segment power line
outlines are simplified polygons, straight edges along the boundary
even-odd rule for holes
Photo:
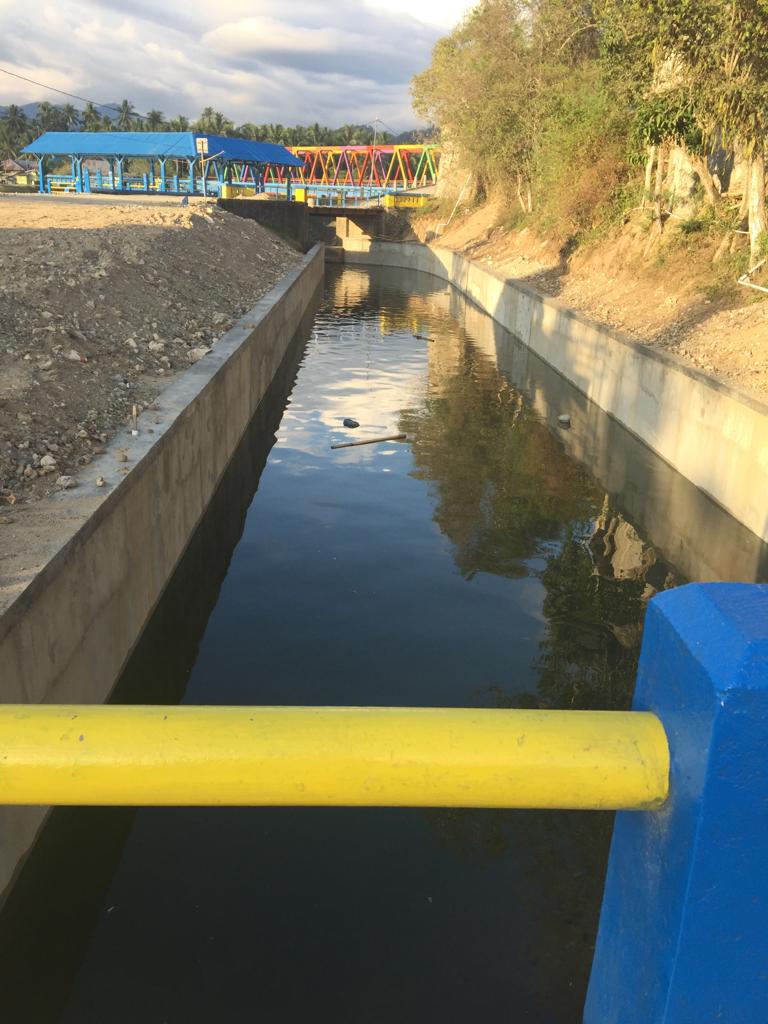
[[[119,113],[121,108],[108,104],[100,103],[76,94],[72,94],[63,90],[57,88],[37,81],[4,68],[0,66],[0,72],[4,73],[10,76],[45,89],[76,100],[90,104],[95,107],[101,109],[111,110]],[[143,120],[148,120],[147,115],[132,110],[131,116]]]
[[[384,128],[394,136],[400,135],[404,133],[395,130],[380,118],[376,118],[371,122],[371,126],[378,124],[382,125]]]

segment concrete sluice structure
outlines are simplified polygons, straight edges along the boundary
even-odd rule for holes
[[[424,344],[424,407],[412,400],[399,411],[409,433],[408,467],[399,471],[404,484],[422,483],[436,503],[428,531],[449,543],[461,587],[523,583],[544,574],[529,563],[549,557],[547,546],[498,552],[496,493],[506,477],[487,478],[468,520],[462,490],[474,464],[499,437],[483,423],[464,462],[448,467],[430,429],[456,447],[493,402],[504,410],[505,440],[512,445],[526,429],[519,456],[524,475],[508,496],[513,518],[524,514],[526,473],[538,472],[542,489],[563,507],[536,519],[536,537],[570,546],[598,603],[604,586],[627,585],[647,618],[632,713],[616,720],[611,742],[625,735],[641,759],[601,761],[609,802],[557,802],[557,772],[546,799],[505,804],[496,796],[483,806],[633,806],[617,815],[596,953],[584,1017],[586,1024],[684,1024],[720,1017],[736,1024],[754,1024],[764,1004],[768,890],[762,870],[768,838],[761,816],[768,790],[763,750],[768,709],[768,588],[740,583],[678,586],[686,581],[766,579],[766,547],[755,530],[737,522],[719,505],[566,379],[567,359],[556,370],[532,350],[553,319],[526,291],[512,307],[522,340],[500,326],[512,302],[463,266],[453,267],[458,287],[488,308],[486,313],[449,284],[450,259],[423,249],[353,246],[347,256],[369,263],[403,261],[412,293],[376,313],[390,270],[338,270],[327,284],[342,338],[354,343],[356,325],[375,323],[381,345],[368,335],[361,365],[341,361],[350,381],[325,381],[330,405],[317,417],[295,395],[287,412],[300,460],[284,471],[295,503],[283,507],[284,518],[315,512],[319,545],[330,522],[328,494],[305,489],[321,467],[319,452],[344,403],[368,396],[372,418],[392,414],[392,383],[409,346]],[[55,742],[71,761],[59,777],[48,748],[42,784],[82,785],[78,757],[98,741],[99,711],[86,713],[86,725],[61,725],[67,704],[105,701],[126,664],[128,671],[112,701],[179,701],[190,671],[168,652],[168,678],[152,679],[154,660],[145,661],[137,642],[145,630],[164,648],[166,586],[195,595],[190,616],[202,631],[214,606],[266,455],[263,433],[273,430],[280,412],[263,408],[272,382],[292,375],[298,355],[291,340],[306,323],[323,272],[320,247],[220,341],[215,351],[160,396],[158,435],[116,438],[107,457],[127,444],[133,468],[109,497],[93,489],[98,467],[86,471],[77,498],[65,494],[61,502],[85,501],[71,539],[0,619],[0,651],[5,703],[57,704],[25,719],[23,708],[8,709],[0,724],[6,731],[8,793],[34,758],[35,743]],[[3,882],[9,882],[44,820],[43,808],[4,807],[0,813]],[[330,786],[370,785],[363,749],[356,749],[363,771],[350,782],[347,761],[319,795],[297,791],[306,782],[272,750],[273,766],[296,803],[343,803]],[[188,749],[163,746],[163,713],[149,712],[144,783],[151,787],[152,756],[165,771],[176,756],[181,788]],[[610,589],[597,631],[627,650],[637,649],[639,625],[624,618]],[[344,536],[361,527],[340,464],[331,467],[334,504],[345,511]],[[605,732],[589,736],[563,721],[578,736],[574,751],[562,743],[558,751],[581,765],[605,740]],[[312,755],[343,759],[351,738],[336,721]],[[430,741],[435,764],[450,769],[455,734],[437,724]],[[305,772],[304,728],[314,714],[288,710],[293,754]],[[587,524],[567,499],[572,486],[590,488],[598,498]],[[651,784],[622,804],[617,789],[651,764]],[[219,549],[219,569],[210,580],[196,550],[205,539]],[[477,628],[495,622],[504,593],[490,589]],[[548,615],[553,630],[561,625],[563,586],[554,578]],[[247,708],[238,710],[240,754],[252,757]],[[314,362],[304,363],[321,375],[330,349],[317,329]],[[528,773],[553,766],[552,749],[534,747]],[[414,527],[413,502],[396,490],[398,516]],[[123,708],[102,709],[130,757],[120,725]],[[403,758],[425,788],[430,776],[415,763],[412,746]],[[461,624],[455,608],[442,627],[445,644]],[[36,716],[44,725],[43,736],[19,742]],[[206,749],[204,717],[194,727],[198,753]],[[315,610],[309,617],[297,648],[312,641]],[[408,577],[399,599],[404,606],[410,589],[419,594],[419,579]],[[125,719],[141,732],[142,710],[125,709]],[[555,317],[560,349],[569,355],[563,320]],[[550,676],[568,669],[568,657],[552,657]],[[257,665],[262,652],[248,635],[249,666]],[[226,763],[227,785],[242,786],[236,766]],[[380,470],[389,475],[397,453],[383,451]],[[331,590],[346,622],[350,613],[341,590]],[[508,768],[490,765],[494,793]],[[517,712],[498,710],[493,717],[507,728]],[[527,736],[522,728],[514,736],[525,764]],[[276,444],[274,464],[288,458],[287,445]],[[123,803],[136,796],[129,769]],[[363,507],[379,532],[384,528],[373,507]],[[411,530],[391,526],[392,532],[409,544]],[[458,392],[454,384],[469,379],[482,385]],[[461,793],[450,800],[441,789],[443,804],[461,807]],[[476,758],[462,732],[462,757]],[[397,777],[397,759],[378,758]],[[350,629],[333,634],[343,651]],[[571,429],[558,428],[561,413],[570,415]],[[576,352],[579,373],[586,374],[584,352]],[[404,735],[413,721],[402,708]],[[731,442],[741,440],[730,417]],[[198,633],[188,645],[196,658]],[[152,499],[173,494],[170,505]],[[745,521],[754,506],[747,494]],[[300,573],[302,558],[287,573]]]

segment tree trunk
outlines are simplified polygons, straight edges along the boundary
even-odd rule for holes
[[[762,255],[763,237],[768,231],[768,218],[766,214],[765,195],[765,159],[762,151],[754,154],[750,162],[749,179],[750,183],[749,212],[750,254],[752,267],[758,262]]]
[[[531,184],[529,180],[527,183],[527,198],[528,212],[529,214],[533,212],[533,202]]]
[[[743,192],[738,218],[738,227],[741,229],[746,229],[749,217],[750,190],[750,168],[748,167],[744,173]]]
[[[658,158],[654,191],[654,204],[660,233],[663,230],[663,187],[665,166],[666,150],[666,145],[660,145],[658,152]]]
[[[716,205],[721,197],[719,192],[716,187],[711,173],[710,173],[706,156],[703,157],[691,155],[690,159],[693,167],[700,181],[706,197],[707,203],[712,206]]]
[[[736,230],[732,233],[730,247],[731,254],[738,251],[741,246],[742,233],[747,231],[749,222],[750,190],[750,165],[748,164],[744,172],[743,179],[743,190],[741,202],[738,215],[738,220]]]
[[[525,201],[523,197],[521,185],[522,185],[522,178],[520,174],[521,173],[517,173],[517,196],[523,213],[527,213]]]
[[[656,159],[657,151],[656,144],[648,146],[648,155],[645,167],[645,177],[642,204],[642,208],[646,208],[652,197],[653,170]]]

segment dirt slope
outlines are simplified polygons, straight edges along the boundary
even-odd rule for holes
[[[489,203],[479,208],[460,212],[436,243],[459,251],[509,277],[518,278],[599,322],[619,329],[647,345],[661,348],[761,401],[768,401],[768,296],[736,285],[736,273],[711,262],[717,242],[697,236],[685,237],[677,224],[668,222],[662,237],[637,215],[611,238],[604,238],[565,258],[557,247],[527,230],[508,230],[502,226],[504,214],[499,204]],[[434,229],[433,218],[415,219],[414,228],[419,236],[426,239]]]

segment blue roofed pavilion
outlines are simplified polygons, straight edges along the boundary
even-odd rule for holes
[[[224,186],[231,185],[256,193],[263,191],[265,171],[270,166],[285,168],[302,168],[303,162],[283,146],[240,138],[188,131],[184,132],[47,132],[24,148],[23,152],[38,157],[41,192],[85,192],[219,195]],[[71,173],[51,173],[50,165],[55,158],[69,160]],[[97,169],[88,164],[98,157]]]

